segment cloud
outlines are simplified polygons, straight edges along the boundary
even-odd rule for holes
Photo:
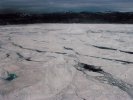
[[[105,11],[109,10],[114,11],[133,11],[133,1],[129,0],[0,0],[0,10],[9,9],[14,9],[26,11],[39,12],[46,12],[63,11],[85,11],[83,10],[88,11]]]

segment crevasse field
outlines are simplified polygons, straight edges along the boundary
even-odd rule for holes
[[[33,24],[29,25],[18,25],[0,26],[0,100],[132,100],[133,98],[133,25],[125,24]],[[11,73],[17,76],[17,77],[10,76]]]

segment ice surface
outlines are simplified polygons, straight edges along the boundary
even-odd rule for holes
[[[133,74],[133,25],[125,24],[34,24],[28,25],[18,25],[0,26],[0,90],[0,100],[133,100],[133,82],[132,78]],[[15,73],[18,77],[11,81],[2,80],[4,79],[1,77],[6,77],[6,72]],[[85,69],[78,65],[78,63],[81,63],[89,65],[91,69]],[[96,72],[95,68],[99,67],[103,71]],[[93,69],[94,71],[90,70]]]

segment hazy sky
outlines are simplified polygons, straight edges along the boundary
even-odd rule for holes
[[[41,12],[55,12],[60,11],[58,12],[67,11],[123,11],[121,12],[133,11],[133,0],[0,0],[0,11],[11,10],[19,10],[24,11]]]

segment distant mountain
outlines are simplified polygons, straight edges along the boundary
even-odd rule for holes
[[[133,24],[133,12],[112,12],[108,11],[106,12],[78,12],[80,13],[72,12],[58,12],[52,13],[36,14],[26,13],[20,12],[0,13],[0,23],[1,25],[14,24],[22,24],[39,23],[121,23],[125,24],[126,23]]]

